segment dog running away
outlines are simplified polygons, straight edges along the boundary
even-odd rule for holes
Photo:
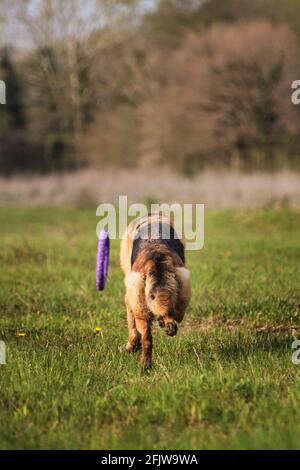
[[[125,300],[129,333],[129,339],[126,348],[128,352],[135,352],[142,348],[141,363],[143,369],[151,368],[152,356],[152,335],[151,328],[153,320],[157,320],[168,336],[175,336],[177,332],[177,323],[181,322],[183,318],[191,297],[191,284],[189,272],[185,266],[184,244],[179,239],[170,219],[160,213],[151,213],[135,220],[129,224],[122,240],[120,257],[121,267],[125,275],[125,283],[126,289]]]

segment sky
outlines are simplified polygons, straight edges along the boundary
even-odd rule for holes
[[[31,48],[29,37],[26,37],[26,32],[25,34],[22,27],[17,20],[17,12],[20,7],[21,2],[27,3],[27,10],[32,17],[36,16],[43,1],[44,0],[1,0],[0,21],[1,21],[1,17],[5,16],[5,22],[0,23],[0,47],[8,43],[18,49],[29,49]],[[138,11],[142,14],[154,8],[158,0],[140,0],[140,4]],[[90,14],[90,10],[87,6],[93,4],[95,0],[86,0],[83,2],[84,6],[84,10],[82,10],[82,17],[85,18]],[[16,7],[13,7],[15,3]]]

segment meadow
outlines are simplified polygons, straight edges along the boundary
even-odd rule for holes
[[[126,354],[124,347],[127,337],[123,279],[119,264],[119,241],[113,241],[108,282],[105,291],[100,293],[95,290],[96,219],[95,210],[63,208],[0,208],[0,339],[6,342],[8,364],[0,366],[0,449],[224,449],[300,448],[300,366],[292,363],[292,341],[300,336],[300,210],[285,208],[205,211],[205,245],[202,251],[187,253],[187,264],[191,271],[193,290],[192,302],[177,336],[171,339],[154,326],[154,368],[149,374],[141,374],[138,354]]]

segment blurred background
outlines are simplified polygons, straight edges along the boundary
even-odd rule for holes
[[[116,201],[118,194],[127,194],[131,200],[195,202],[207,203],[209,207],[285,206],[300,206],[300,107],[291,103],[292,82],[300,78],[300,0],[82,0],[0,0],[0,79],[6,82],[6,105],[0,105],[0,204],[70,204],[81,207],[89,207],[104,201]]]

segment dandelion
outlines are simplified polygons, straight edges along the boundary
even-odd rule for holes
[[[96,327],[95,330],[96,333],[99,333],[103,331],[104,330],[100,327]]]
[[[24,332],[19,332],[15,335],[18,337],[25,337],[26,335],[26,333]]]

